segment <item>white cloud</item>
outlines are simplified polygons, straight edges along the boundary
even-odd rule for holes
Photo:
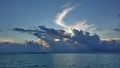
[[[69,12],[69,11],[73,10],[74,7],[70,7],[57,14],[55,21],[56,24],[65,28],[68,26],[66,24],[63,20],[65,17]]]
[[[87,21],[81,21],[79,22],[74,24],[70,26],[69,27],[69,28],[78,30],[89,31],[87,32],[94,30],[95,29],[94,24],[90,25],[87,24]]]
[[[76,7],[67,7],[67,8],[62,11],[63,12],[58,13],[55,19],[55,23],[60,26],[64,28],[63,29],[67,32],[72,34],[70,35],[74,35],[71,29],[81,30],[93,33],[93,32],[96,28],[95,29],[94,24],[90,25],[88,25],[86,19],[85,21],[81,21],[77,23],[75,22],[74,24],[68,25],[67,24],[64,20],[63,22],[63,20],[69,12],[75,8]],[[65,5],[66,5],[66,4],[65,3]],[[68,5],[67,4],[67,6],[68,6]]]
[[[70,6],[70,3],[65,3],[67,4],[63,4],[62,7],[62,8],[66,8]]]

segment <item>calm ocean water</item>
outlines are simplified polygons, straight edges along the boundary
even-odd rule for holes
[[[1,54],[0,57],[0,68],[120,68],[120,54]]]

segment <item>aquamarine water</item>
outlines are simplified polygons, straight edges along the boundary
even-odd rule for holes
[[[120,54],[1,54],[0,57],[0,68],[120,68]]]

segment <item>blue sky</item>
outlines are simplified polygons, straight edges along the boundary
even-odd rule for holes
[[[87,24],[95,24],[93,25],[97,28],[94,32],[101,36],[100,37],[105,39],[108,38],[120,38],[120,33],[119,31],[117,32],[112,29],[117,28],[120,23],[120,17],[118,17],[118,14],[120,14],[120,0],[0,0],[0,30],[3,30],[1,31],[0,32],[0,38],[5,38],[17,41],[23,41],[28,39],[29,41],[30,39],[33,40],[37,38],[32,36],[31,35],[18,33],[19,32],[10,31],[7,29],[11,29],[15,27],[25,28],[36,27],[40,25],[44,25],[48,27],[57,29],[61,29],[63,28],[57,25],[56,25],[54,21],[57,14],[65,9],[66,8],[62,7],[64,5],[68,3],[70,3],[70,6],[76,6],[73,10],[68,13],[64,19],[64,20],[68,25],[71,24],[75,24],[75,22],[87,20]]]

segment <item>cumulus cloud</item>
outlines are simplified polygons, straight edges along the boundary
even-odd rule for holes
[[[63,12],[58,13],[55,19],[55,23],[60,26],[63,27],[64,30],[67,30],[65,31],[72,34],[70,35],[74,35],[72,31],[72,29],[81,30],[87,31],[92,33],[96,28],[95,29],[94,24],[90,25],[88,25],[86,19],[85,21],[81,21],[77,23],[75,22],[74,24],[68,25],[67,24],[63,19],[64,19],[69,12],[75,8],[76,7],[69,7],[70,4],[68,3],[69,4],[65,4],[64,7],[67,6],[67,8],[62,11]]]
[[[48,52],[53,52],[57,53],[58,52],[60,53],[67,52],[65,53],[69,52],[73,53],[77,52],[75,53],[82,52],[89,52],[87,51],[95,52],[102,51],[100,52],[106,51],[110,52],[111,51],[120,51],[119,45],[120,47],[120,42],[118,38],[114,40],[107,41],[105,40],[101,40],[99,36],[95,34],[96,35],[88,35],[91,33],[87,32],[83,33],[85,31],[79,30],[81,31],[74,29],[73,28],[73,32],[75,35],[71,37],[69,34],[65,34],[65,31],[63,30],[58,30],[50,28],[48,28],[44,26],[39,26],[40,30],[35,30],[37,29],[32,30],[22,29],[26,34],[26,32],[33,35],[34,37],[35,35],[38,39],[36,44],[36,42],[29,42],[24,45],[31,45],[26,48],[27,47],[22,47],[29,50],[30,51],[32,50],[30,49],[29,48],[29,47],[33,49],[34,47],[36,52],[37,49],[41,50],[40,49],[42,50],[43,46],[47,47],[45,48],[44,49]],[[22,31],[18,29],[17,31],[20,32]],[[40,33],[40,31],[42,31],[45,33]],[[45,49],[47,49],[47,48],[51,50],[49,51]],[[85,23],[80,24],[83,25],[85,25]],[[30,32],[28,31],[32,31],[32,32]],[[33,31],[37,31],[35,32],[33,32]],[[93,25],[89,26],[90,27]],[[40,52],[39,50],[38,52]]]

